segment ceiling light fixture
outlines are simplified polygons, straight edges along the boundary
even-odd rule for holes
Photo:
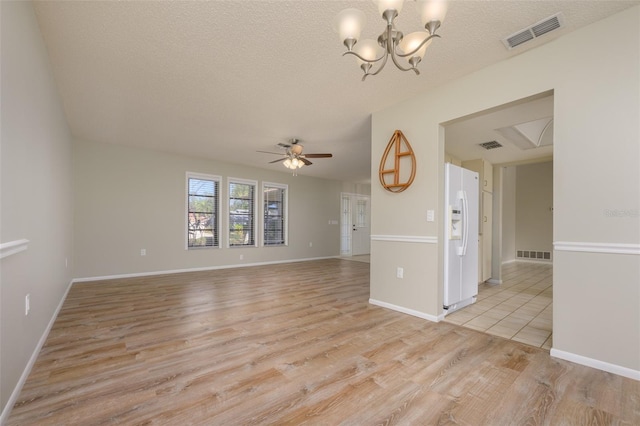
[[[339,34],[341,40],[348,50],[342,54],[355,56],[364,74],[362,81],[369,75],[377,75],[385,66],[389,56],[398,69],[405,71],[413,70],[416,74],[420,74],[417,66],[423,58],[427,49],[433,38],[440,37],[436,32],[444,20],[447,10],[447,0],[416,0],[416,6],[426,31],[417,31],[405,36],[395,28],[394,21],[402,9],[404,0],[373,0],[378,6],[379,13],[386,22],[386,28],[379,36],[376,42],[370,39],[358,41],[366,20],[363,12],[355,8],[345,9],[336,16],[334,28]],[[410,66],[405,66],[399,62],[398,58],[405,58]],[[379,67],[373,72],[372,69],[375,63],[379,63]]]
[[[292,154],[289,154],[288,158],[284,160],[283,165],[288,168],[292,170],[295,170],[304,166],[304,162],[300,159],[298,157],[296,154],[290,153]]]
[[[283,165],[289,169],[294,170],[294,171],[304,166],[305,164],[303,160],[300,156],[302,153],[302,145],[293,144],[290,148],[287,149],[286,159],[284,160]]]

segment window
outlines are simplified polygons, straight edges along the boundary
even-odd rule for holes
[[[366,220],[367,218],[367,208],[368,200],[357,199],[357,214],[356,227],[362,228],[367,226]]]
[[[352,224],[351,201],[351,196],[347,194],[342,194],[341,199],[341,210],[342,214],[341,221],[341,247],[340,251],[341,255],[351,255],[352,233]]]
[[[218,229],[219,217],[219,186],[220,178],[216,176],[202,175],[187,173],[187,248],[210,247],[219,247],[219,233]]]
[[[263,242],[265,246],[286,245],[287,243],[287,186],[278,184],[263,183],[264,223],[264,238]]]
[[[229,247],[250,246],[255,246],[256,242],[255,235],[255,198],[256,182],[252,181],[232,180],[230,178],[229,185]]]

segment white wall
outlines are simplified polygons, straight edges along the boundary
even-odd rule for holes
[[[538,163],[521,165],[516,167],[516,229],[516,250],[553,251],[553,162]]]
[[[1,27],[1,102],[2,106],[1,125],[1,243],[23,239],[29,240],[27,250],[1,259],[0,284],[0,406],[5,407],[71,280],[72,240],[72,214],[71,139],[31,2],[4,2],[0,3]],[[27,317],[24,312],[25,297],[28,292],[31,298],[31,312]],[[70,266],[65,267],[66,258]]]
[[[640,253],[640,220],[637,214],[640,202],[640,135],[638,121],[640,113],[640,7],[636,6],[541,46],[374,114],[372,121],[372,177],[389,138],[396,129],[401,129],[415,149],[418,171],[414,184],[401,194],[389,194],[376,184],[372,188],[372,234],[385,235],[390,238],[372,241],[371,298],[425,317],[438,318],[442,313],[442,247],[432,239],[443,237],[442,214],[433,222],[425,222],[426,210],[433,209],[440,214],[443,195],[444,133],[441,123],[554,89],[554,241],[567,243],[556,249],[554,260],[554,340],[552,353],[640,377],[640,289],[638,277],[640,267],[639,254],[607,253],[609,247],[620,248],[630,247]],[[602,303],[611,295],[624,299],[614,306]],[[404,266],[404,280],[395,278],[396,266]],[[603,270],[616,276],[603,285]],[[593,253],[583,252],[581,243],[587,243]],[[613,217],[611,210],[625,213]],[[616,327],[616,333],[605,332]]]
[[[116,145],[76,141],[74,145],[75,221],[75,278],[84,278],[165,271],[335,256],[339,255],[340,230],[338,224],[329,224],[329,220],[340,221],[340,191],[368,193],[371,185],[352,185],[335,181],[305,177],[302,173],[295,177],[285,171],[277,172],[147,150]],[[263,181],[288,185],[289,245],[285,247],[226,248],[227,177],[257,180],[259,190]],[[221,248],[185,250],[186,203],[185,182],[187,171],[222,176],[221,189]],[[146,249],[146,256],[139,255],[142,248]]]

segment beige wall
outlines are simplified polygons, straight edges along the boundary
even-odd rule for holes
[[[415,183],[401,194],[389,194],[378,185],[372,187],[372,234],[393,236],[396,242],[372,241],[371,298],[434,316],[442,314],[442,275],[441,244],[401,242],[403,236],[442,238],[442,206],[444,156],[442,124],[457,118],[554,89],[554,242],[570,242],[562,249],[568,254],[555,257],[555,269],[561,272],[554,277],[554,352],[584,357],[640,375],[640,322],[636,320],[639,307],[637,274],[640,264],[638,254],[604,254],[600,247],[627,244],[637,247],[640,242],[640,221],[637,215],[612,216],[605,213],[615,209],[628,212],[638,212],[640,187],[640,151],[638,118],[640,114],[640,7],[634,7],[582,29],[387,109],[372,115],[372,177],[389,138],[396,129],[401,129],[414,148],[418,167]],[[583,277],[600,277],[603,271],[615,272],[616,279],[599,286],[584,286]],[[400,258],[404,262],[405,278],[399,283],[390,278]],[[604,305],[610,293],[629,298],[619,306]],[[581,252],[577,243],[597,243],[592,253]],[[425,221],[427,209],[438,211],[435,222]],[[590,326],[596,316],[601,323],[597,330]],[[611,309],[619,310],[615,316],[608,314]],[[616,333],[604,332],[613,328],[618,328]],[[573,321],[565,320],[574,313]],[[572,271],[579,263],[580,271]],[[629,319],[619,323],[618,318]]]
[[[49,62],[32,7],[31,2],[4,2],[0,3],[1,27],[1,106],[1,175],[0,235],[2,244],[21,239],[30,240],[28,250],[0,259],[0,406],[5,407],[71,280],[72,236],[72,213],[71,140],[52,75]],[[31,298],[31,311],[27,317],[24,312],[25,297],[28,292]],[[64,266],[67,258],[70,265]]]
[[[504,169],[501,167],[493,167],[493,178],[492,233],[492,244],[491,248],[492,252],[491,263],[491,277],[489,282],[494,283],[501,283],[502,281],[503,243],[503,184],[503,175]]]
[[[503,167],[503,188],[502,195],[503,199],[502,232],[502,262],[514,261],[516,257],[516,185],[517,179],[515,166]]]
[[[538,163],[516,166],[516,189],[515,224],[516,228],[515,237],[516,250],[553,251],[553,162]]]
[[[286,172],[277,172],[117,145],[74,141],[75,233],[75,278],[83,278],[213,267],[334,256],[339,255],[339,225],[328,222],[340,220],[340,191],[368,193],[371,185],[354,185],[328,180],[305,177],[301,174],[295,177]],[[289,246],[283,247],[227,248],[226,227],[228,177],[258,181],[258,189],[264,181],[289,185]],[[186,198],[185,187],[186,171],[222,176],[221,188],[222,248],[185,250]],[[143,258],[139,251],[144,248],[147,254]]]
[[[586,357],[629,368],[637,371],[640,360],[640,287],[640,263],[637,255],[624,255],[557,251],[554,258],[553,321],[553,347]]]

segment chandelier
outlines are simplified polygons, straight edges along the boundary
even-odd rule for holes
[[[373,0],[378,6],[379,13],[386,22],[386,28],[379,36],[376,42],[370,39],[358,41],[366,20],[363,12],[355,8],[346,9],[339,13],[335,20],[335,28],[347,50],[343,55],[354,55],[364,73],[362,82],[370,75],[376,75],[386,66],[389,55],[397,68],[403,71],[413,71],[419,75],[417,66],[423,58],[427,49],[433,38],[440,37],[436,32],[445,18],[447,7],[446,0],[416,0],[416,6],[425,30],[411,33],[406,36],[395,28],[394,21],[402,9],[404,0]],[[408,66],[403,65],[398,58],[404,58],[408,62]],[[377,63],[377,69],[372,70]]]

